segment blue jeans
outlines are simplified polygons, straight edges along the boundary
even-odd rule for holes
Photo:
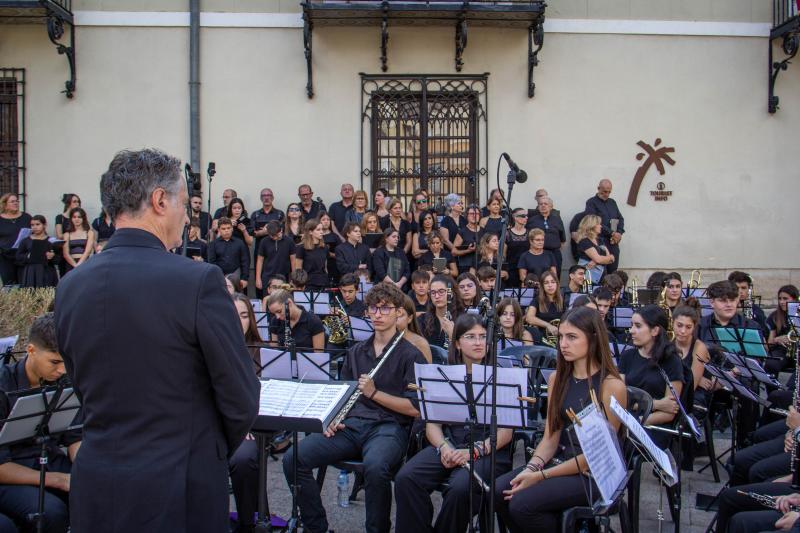
[[[18,485],[0,485],[0,513],[12,519],[18,524],[36,524],[29,520],[28,516],[37,512],[39,490],[38,486]],[[53,489],[46,489],[44,501],[44,530],[52,533],[66,532],[69,526],[68,499],[67,493]],[[49,457],[48,471],[55,472],[69,473],[71,464],[65,455],[57,455]],[[19,461],[19,463],[31,468],[38,467],[38,457]]]
[[[366,520],[365,529],[368,533],[388,532],[391,527],[390,517],[392,500],[392,477],[401,464],[406,452],[409,429],[393,421],[377,421],[351,417],[344,420],[345,428],[329,438],[321,434],[313,434],[300,441],[297,449],[292,449],[285,454],[283,461],[284,474],[290,486],[293,482],[292,462],[294,454],[298,453],[298,503],[304,530],[314,533],[326,532],[328,528],[325,510],[320,495],[320,491],[312,472],[313,469],[346,460],[362,460],[364,467]]]

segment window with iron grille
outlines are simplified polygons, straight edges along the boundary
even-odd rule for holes
[[[24,69],[0,68],[0,194],[12,192],[21,196],[24,204],[25,165],[24,96],[25,73]]]
[[[460,194],[466,203],[478,202],[479,178],[486,175],[487,76],[401,76],[393,77],[362,75],[362,131],[361,146],[362,178],[368,178],[372,192],[379,188],[386,188],[392,197],[400,198],[406,207],[410,207],[414,190],[424,187],[432,197],[431,205],[441,205],[443,197],[450,193]]]

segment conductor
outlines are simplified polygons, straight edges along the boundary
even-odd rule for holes
[[[71,532],[228,532],[228,457],[237,449],[257,416],[259,388],[236,312],[219,268],[167,252],[181,244],[189,194],[177,159],[155,149],[118,152],[99,182],[102,205],[117,228],[103,251],[72,271],[58,287],[55,307],[57,334],[68,374],[84,409],[83,443],[72,470],[70,509]]]

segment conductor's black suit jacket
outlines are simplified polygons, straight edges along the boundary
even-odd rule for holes
[[[137,229],[118,229],[102,252],[68,274],[58,286],[55,311],[59,346],[69,375],[83,406],[84,424],[82,445],[72,470],[70,503],[72,533],[228,532],[228,458],[242,441],[257,415],[259,388],[232,299],[227,292],[221,271],[214,266],[169,253],[153,234]]]

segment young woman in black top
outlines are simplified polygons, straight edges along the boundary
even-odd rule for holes
[[[428,363],[432,362],[432,355],[429,342],[422,336],[417,318],[416,307],[415,303],[410,297],[406,295],[403,301],[402,307],[398,308],[397,321],[396,327],[398,331],[406,331],[404,338],[410,342],[421,352]]]
[[[329,285],[334,286],[338,281],[341,275],[337,268],[335,251],[339,244],[343,242],[340,236],[333,231],[332,226],[332,220],[330,216],[327,212],[323,212],[318,218],[322,226],[323,238],[323,242],[327,250],[327,270],[329,277]]]
[[[271,325],[271,341],[281,346],[286,346],[285,331],[285,319],[287,307],[289,312],[291,335],[298,349],[323,351],[325,341],[324,328],[321,320],[315,315],[307,311],[302,307],[295,304],[288,286],[282,288],[272,291],[266,299],[268,311],[274,318]]]
[[[420,326],[424,336],[434,345],[445,348],[452,338],[454,321],[463,311],[463,305],[455,282],[450,276],[436,275],[431,282],[429,292],[430,296],[427,306],[427,311],[419,317]],[[449,312],[450,318],[446,318]]]
[[[605,271],[605,266],[614,263],[614,256],[610,253],[605,245],[601,241],[602,220],[598,215],[585,215],[578,226],[577,236],[578,264],[587,266],[587,271],[591,272],[591,279],[594,284],[599,283]]]
[[[533,273],[538,279],[544,272],[549,271],[558,277],[555,259],[550,252],[544,249],[545,235],[544,231],[534,227],[527,235],[527,242],[529,247],[521,256],[517,264],[517,271],[521,280],[525,280],[528,274]]]
[[[714,387],[714,383],[704,376],[706,363],[710,362],[710,355],[707,347],[704,342],[697,337],[700,319],[699,304],[695,298],[689,298],[686,302],[678,306],[672,311],[673,329],[675,337],[673,342],[685,369],[693,374],[693,386],[695,390],[695,404],[705,405],[707,402],[699,402],[698,389],[709,391]]]
[[[302,243],[296,246],[293,261],[293,270],[304,269],[308,275],[308,281],[307,286],[308,290],[322,290],[329,286],[327,267],[328,252],[323,240],[323,226],[316,218],[306,222],[303,229]]]
[[[403,289],[410,276],[410,269],[407,257],[404,251],[399,246],[399,232],[393,228],[387,228],[384,232],[382,245],[375,251],[372,258],[373,262],[374,280],[377,282],[385,281],[395,284],[398,288]]]
[[[477,246],[481,229],[479,224],[480,218],[480,209],[474,205],[470,205],[467,210],[467,222],[464,228],[460,228],[453,240],[453,255],[456,257],[459,271],[463,273],[477,268]]]
[[[228,206],[227,215],[233,223],[233,237],[243,241],[248,248],[253,245],[254,239],[251,232],[253,232],[251,220],[248,216],[242,200],[238,198],[233,198]]]
[[[420,451],[402,467],[395,479],[396,519],[396,530],[406,532],[465,532],[470,520],[470,497],[473,501],[472,511],[477,514],[481,507],[481,497],[487,497],[470,477],[470,472],[462,466],[468,463],[469,452],[479,455],[474,465],[475,471],[482,479],[487,480],[491,473],[491,463],[488,425],[477,425],[471,434],[465,430],[463,424],[445,424],[428,422],[425,427],[426,438],[431,445]],[[486,331],[480,316],[466,314],[459,317],[455,322],[448,358],[449,365],[465,365],[466,376],[471,376],[473,364],[492,364],[486,360]],[[509,471],[512,465],[509,449],[513,431],[507,428],[498,429],[496,463],[497,473],[503,474]],[[447,483],[448,488],[443,492],[440,511],[433,524],[433,506],[429,494],[443,483]]]
[[[548,270],[541,275],[539,279],[539,287],[537,297],[528,308],[526,312],[525,323],[539,328],[543,335],[547,335],[554,336],[558,334],[558,327],[551,323],[555,320],[559,320],[565,309],[564,300],[554,273]]]
[[[385,230],[391,228],[397,232],[398,236],[398,242],[397,247],[402,250],[407,255],[411,248],[412,240],[409,234],[411,231],[411,225],[403,216],[403,211],[402,202],[398,199],[393,199],[389,204],[389,213],[387,217],[380,219],[381,223],[381,227]]]
[[[427,238],[427,244],[429,248],[417,261],[417,267],[428,264],[433,265],[435,259],[445,259],[445,265],[443,269],[439,270],[434,269],[434,274],[444,274],[452,277],[457,274],[458,270],[449,251],[444,250],[443,241],[439,231],[433,231]]]
[[[618,367],[627,385],[639,388],[649,393],[653,399],[653,411],[646,421],[646,425],[670,425],[678,414],[678,407],[662,372],[665,374],[679,396],[682,390],[684,373],[679,353],[674,344],[667,338],[668,324],[667,316],[659,306],[651,304],[638,309],[632,316],[630,332],[634,348],[629,348],[620,354]],[[651,437],[657,445],[663,449],[669,444],[671,437],[668,433],[655,430],[648,430]]]
[[[517,299],[505,297],[497,304],[497,314],[503,338],[515,341],[520,341],[524,344],[533,344],[533,339],[530,333],[524,328],[523,313]]]
[[[515,208],[512,214],[513,225],[507,231],[506,247],[507,251],[506,257],[509,265],[518,265],[521,258],[529,247],[528,242],[528,233],[526,226],[528,217],[527,210],[522,208]],[[511,287],[520,287],[525,278],[520,272],[518,268],[511,267],[509,273],[508,285]]]
[[[102,246],[112,236],[115,231],[115,228],[110,216],[106,213],[105,209],[101,209],[100,215],[92,221],[91,225],[93,230],[97,233],[97,242],[95,252],[98,253],[102,250]]]
[[[299,244],[302,240],[303,228],[305,222],[302,209],[299,203],[292,202],[287,207],[284,235],[294,240],[295,244]]]
[[[446,249],[452,252],[454,245],[454,241],[460,229],[466,227],[467,221],[465,216],[463,216],[464,208],[464,204],[461,196],[454,193],[449,193],[444,199],[446,214],[443,218],[441,224],[441,232],[443,241]]]
[[[429,249],[428,241],[433,234],[439,235],[438,231],[438,227],[434,213],[429,210],[419,214],[418,231],[413,234],[412,239],[412,255],[415,259],[419,260]]]
[[[481,219],[480,225],[484,233],[492,233],[499,236],[502,229],[502,223],[501,210],[502,204],[500,199],[494,198],[496,199],[491,199],[487,205],[488,214]]]
[[[475,275],[469,272],[464,272],[458,276],[457,281],[460,295],[465,308],[474,308],[478,306],[480,298],[478,296],[479,281]]]
[[[19,273],[16,263],[16,251],[14,245],[21,229],[30,227],[31,217],[28,213],[20,211],[19,197],[12,193],[6,193],[0,197],[0,276],[2,283],[8,285],[16,283]]]
[[[371,254],[375,252],[380,242],[370,242],[371,238],[369,235],[379,234],[383,232],[380,226],[380,220],[377,214],[373,211],[368,211],[363,217],[360,225],[362,236],[362,241],[369,246]]]
[[[770,349],[770,355],[779,359],[767,361],[767,366],[771,366],[772,372],[783,370],[788,362],[786,358],[787,353],[787,349],[790,345],[788,335],[791,330],[788,315],[788,304],[797,301],[799,293],[797,287],[793,285],[784,285],[778,289],[778,306],[774,312],[770,314],[766,321],[767,327],[769,331],[767,342]]]
[[[62,202],[64,206],[63,212],[55,217],[55,235],[58,240],[63,239],[63,234],[70,230],[69,213],[72,208],[81,207],[81,199],[77,194],[71,193],[65,193],[62,197]]]
[[[491,233],[485,233],[481,238],[478,247],[478,262],[476,271],[484,266],[489,266],[496,270],[500,267],[501,273],[501,281],[505,282],[509,279],[505,258],[498,259],[499,247],[499,238],[497,234]]]
[[[549,392],[545,433],[535,450],[531,460],[524,466],[498,478],[495,500],[505,525],[512,533],[528,531],[558,531],[561,512],[577,505],[586,505],[586,495],[591,489],[594,494],[598,493],[596,486],[589,488],[590,478],[580,473],[588,470],[588,465],[574,436],[570,440],[565,429],[572,423],[566,413],[569,408],[578,412],[591,403],[589,391],[593,389],[614,431],[619,431],[620,422],[609,408],[612,396],[623,406],[627,405],[626,387],[612,361],[605,329],[597,312],[587,307],[579,307],[565,314],[559,328],[556,371],[547,379]]]
[[[83,263],[91,256],[94,251],[95,239],[95,234],[91,229],[84,210],[81,207],[70,209],[69,218],[71,225],[70,231],[64,233],[63,256],[65,263],[65,274]]]
[[[380,188],[375,191],[374,196],[374,201],[372,210],[374,211],[379,219],[389,216],[388,206],[386,205],[390,200],[390,196],[388,190],[384,188]]]
[[[22,241],[17,251],[17,263],[23,267],[20,282],[20,286],[33,288],[42,287],[51,287],[56,285],[58,280],[53,262],[55,255],[52,246],[49,242],[46,230],[46,218],[41,215],[34,215],[31,221],[31,234]]]

